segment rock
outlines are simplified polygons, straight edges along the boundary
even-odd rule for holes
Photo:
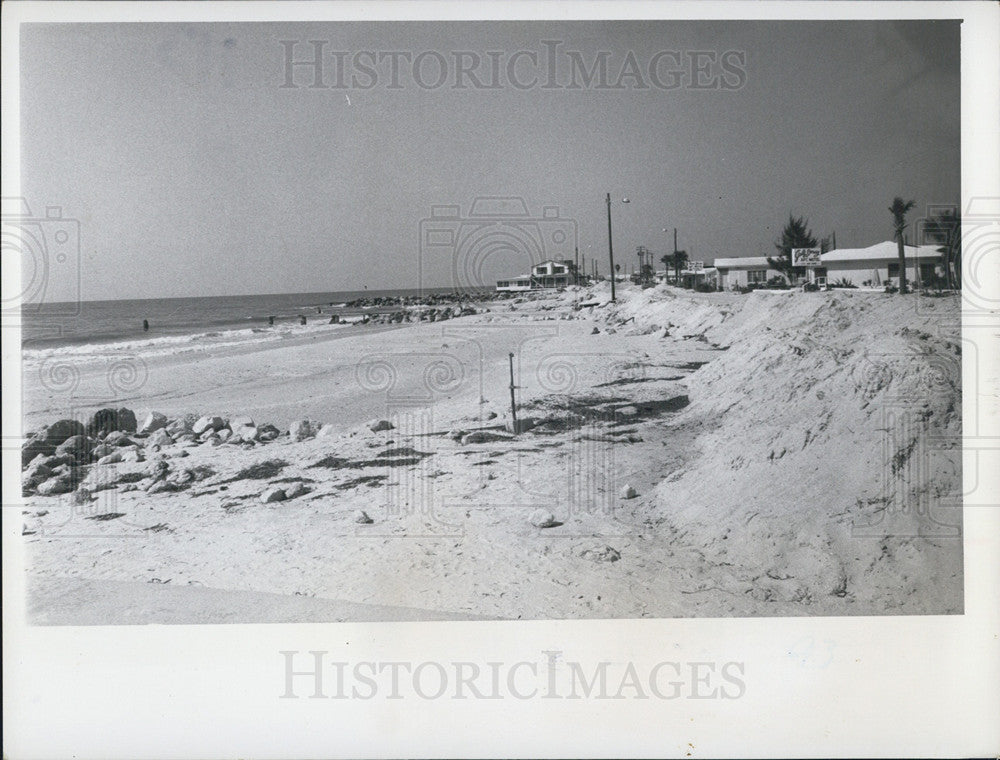
[[[456,441],[460,441],[469,432],[461,429],[453,429],[448,433],[448,437],[452,440]]]
[[[55,451],[56,455],[63,455],[67,454],[72,455],[76,462],[85,462],[89,456],[94,447],[93,441],[85,435],[76,435],[67,439],[57,447]]]
[[[73,492],[71,499],[72,503],[78,505],[88,504],[93,498],[90,491],[86,488],[81,486]]]
[[[44,429],[44,439],[55,446],[57,446],[70,438],[78,435],[82,435],[86,432],[83,424],[76,420],[70,419],[62,419]]]
[[[277,439],[280,435],[280,431],[273,425],[269,423],[265,423],[264,425],[258,427],[256,440],[263,442],[269,442]]]
[[[97,459],[97,464],[102,465],[119,463],[123,461],[124,454],[121,450],[116,450],[105,455]]]
[[[371,524],[374,522],[365,511],[361,510],[355,510],[352,515],[353,521],[358,524]]]
[[[264,503],[270,503],[282,501],[286,499],[286,493],[282,488],[276,487],[272,487],[265,490],[260,496],[260,500]]]
[[[229,440],[232,435],[232,431],[227,428],[219,431],[217,435],[220,441],[220,443],[224,443]]]
[[[620,491],[620,497],[623,499],[632,499],[637,497],[638,495],[637,491],[629,484],[625,484]]]
[[[310,489],[302,482],[295,482],[288,487],[285,492],[285,499],[292,499],[305,494],[309,492]]]
[[[47,457],[53,455],[56,446],[47,440],[45,432],[41,432],[27,441],[22,448],[22,467],[26,466],[39,457]]]
[[[600,332],[599,328],[595,326],[592,330],[591,333],[593,335],[595,334],[599,334]]]
[[[383,419],[379,420],[374,420],[367,425],[372,432],[377,432],[386,431],[394,429],[394,425],[390,421]]]
[[[164,429],[175,439],[184,435],[190,435],[194,438],[192,431],[193,422],[190,422],[186,419],[176,419],[169,422]]]
[[[323,423],[320,427],[316,434],[318,438],[319,437],[327,437],[336,434],[336,428],[333,424]]]
[[[116,468],[104,467],[99,466],[91,469],[80,485],[92,493],[97,491],[106,490],[115,487],[119,478],[119,473]]]
[[[582,558],[597,562],[615,562],[620,560],[621,556],[619,551],[609,546],[584,549],[580,554]]]
[[[140,434],[149,434],[159,429],[167,426],[168,422],[167,417],[160,413],[153,411],[146,415],[141,424],[138,425],[137,432]]]
[[[145,457],[141,450],[137,447],[133,448],[129,448],[122,451],[122,457],[121,461],[124,463],[141,462],[145,461]]]
[[[538,528],[547,528],[555,526],[557,522],[553,514],[542,509],[537,509],[529,517],[529,522],[534,526]]]
[[[537,426],[538,422],[538,418],[526,417],[524,418],[519,418],[516,422],[509,420],[505,423],[505,429],[509,432],[516,434],[525,432]]]
[[[179,436],[175,439],[175,443],[179,445],[184,445],[193,444],[197,443],[197,438],[191,433],[186,433]]]
[[[52,468],[41,462],[37,462],[32,464],[27,468],[22,475],[22,488],[26,491],[34,490],[40,484],[51,477],[53,473]]]
[[[252,428],[256,427],[254,420],[248,416],[236,416],[229,419],[229,427],[234,431],[240,428]]]
[[[105,435],[110,432],[119,431],[130,433],[136,431],[137,427],[135,414],[132,410],[125,408],[117,409],[105,408],[99,410],[92,415],[87,427],[89,433],[94,436]]]
[[[173,439],[165,429],[161,428],[153,432],[146,441],[146,448],[149,448],[153,446],[159,446],[161,447],[171,445],[174,443]]]
[[[637,407],[629,405],[630,406],[625,406],[615,410],[615,414],[619,416],[627,417],[631,417],[635,416],[639,414]]]
[[[315,436],[316,430],[312,422],[308,420],[298,420],[290,424],[289,431],[290,438],[295,441],[301,441]]]
[[[216,416],[203,416],[198,419],[190,430],[196,435],[201,435],[208,430],[216,431],[220,430],[226,426],[226,422],[222,417]]]
[[[495,441],[503,441],[510,440],[509,436],[489,431],[474,431],[464,435],[461,439],[462,446],[463,445],[492,442]]]
[[[490,411],[487,416],[488,421],[489,420],[495,419],[499,416],[498,415],[495,411]]]
[[[146,470],[147,476],[157,479],[164,477],[170,468],[168,463],[163,458],[158,458],[151,461]]]
[[[92,459],[97,460],[112,453],[115,449],[114,447],[105,443],[103,443],[96,446],[91,452]]]
[[[110,446],[121,447],[134,445],[134,441],[129,438],[129,435],[122,431],[113,431],[104,437],[104,444]]]
[[[37,486],[36,491],[39,495],[45,496],[63,494],[71,492],[74,488],[73,477],[69,474],[62,474],[50,478],[44,481]]]
[[[233,429],[233,435],[230,440],[232,442],[241,442],[254,441],[258,439],[259,431],[258,427],[248,426],[241,426]]]

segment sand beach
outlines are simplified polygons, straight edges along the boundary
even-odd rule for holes
[[[604,283],[483,302],[460,318],[380,326],[311,326],[272,340],[149,355],[128,348],[24,363],[24,417],[29,445],[66,418],[88,427],[82,438],[57,450],[23,457],[29,617],[42,624],[270,622],[356,620],[617,618],[706,616],[944,614],[962,612],[962,547],[960,535],[960,365],[957,297],[904,299],[868,292],[696,293],[669,287],[619,286],[616,304]],[[136,421],[113,424],[94,427],[94,414],[103,408],[132,410]],[[511,418],[511,366],[514,374],[517,424]]]

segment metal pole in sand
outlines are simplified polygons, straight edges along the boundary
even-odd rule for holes
[[[143,328],[144,332],[148,332],[149,328],[149,324],[148,320],[144,319],[143,322]]]
[[[512,431],[516,434],[518,431],[515,400],[514,366],[513,364],[514,354],[509,352],[510,382],[511,414],[512,418]]]

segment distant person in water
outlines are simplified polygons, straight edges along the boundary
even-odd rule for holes
[[[306,325],[307,321],[305,315],[300,315],[300,325]]]
[[[144,319],[143,322],[143,328],[144,332],[148,332],[149,328],[149,324],[148,320]]]
[[[269,316],[268,318],[270,327],[271,326],[273,326],[275,322],[275,317],[273,316]]]

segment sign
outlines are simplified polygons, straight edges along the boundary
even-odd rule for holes
[[[685,267],[685,271],[692,272],[702,272],[704,269],[704,261],[687,261]]]
[[[798,267],[810,267],[812,268],[821,266],[821,248],[794,248],[791,250],[792,256],[792,265]]]

